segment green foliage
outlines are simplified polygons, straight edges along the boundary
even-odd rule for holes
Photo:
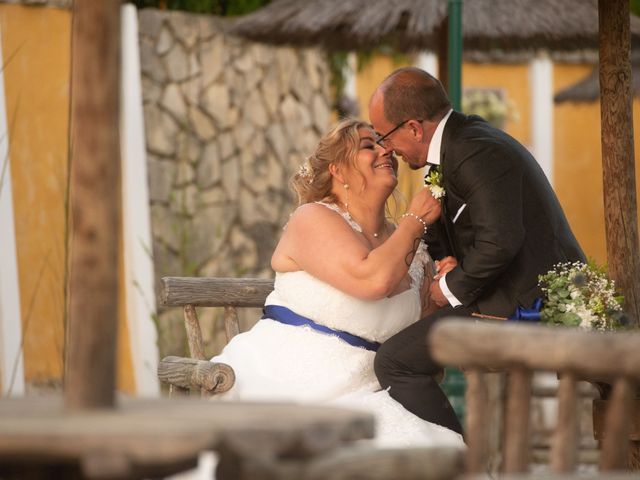
[[[334,52],[328,54],[328,59],[331,75],[330,84],[333,89],[336,101],[342,97],[343,95],[346,82],[346,76],[348,72],[348,52],[344,51]]]
[[[246,14],[256,10],[268,4],[270,0],[134,0],[134,3],[137,8],[145,8],[149,7],[172,10],[180,10],[195,13],[209,13],[221,16],[233,16]]]
[[[636,15],[640,15],[640,0],[630,0],[630,7],[631,13]]]

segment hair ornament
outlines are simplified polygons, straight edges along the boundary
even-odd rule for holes
[[[300,166],[298,170],[298,176],[304,179],[309,183],[311,184],[313,181],[313,172],[309,165],[306,162]]]

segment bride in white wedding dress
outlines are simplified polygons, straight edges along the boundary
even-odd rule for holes
[[[274,290],[267,298],[264,317],[249,331],[235,336],[213,361],[231,365],[237,375],[233,389],[215,398],[238,400],[291,401],[334,404],[370,410],[376,417],[376,444],[385,447],[402,447],[432,445],[464,446],[461,435],[443,427],[424,421],[406,410],[381,388],[372,369],[376,346],[425,315],[432,308],[428,296],[428,286],[436,270],[421,239],[428,225],[440,216],[440,206],[427,189],[417,194],[396,227],[385,219],[385,202],[396,186],[397,161],[377,145],[375,134],[367,123],[344,119],[322,138],[315,152],[292,180],[301,204],[290,218],[272,258],[272,266],[276,272]],[[445,260],[440,265],[438,276],[453,268],[454,260]]]

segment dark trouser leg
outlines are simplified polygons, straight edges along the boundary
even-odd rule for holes
[[[463,430],[450,403],[434,377],[443,367],[433,360],[427,347],[426,340],[428,332],[435,322],[446,316],[469,316],[473,310],[472,308],[456,308],[446,307],[408,327],[384,342],[377,352],[374,363],[375,372],[382,387],[389,388],[389,394],[407,409],[424,420],[441,425],[462,434]]]

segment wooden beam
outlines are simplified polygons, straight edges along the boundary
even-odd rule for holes
[[[599,49],[600,63],[599,70],[601,109],[601,137],[603,168],[603,182],[607,252],[609,273],[625,296],[625,309],[635,324],[640,327],[640,251],[638,235],[633,133],[632,100],[632,82],[630,56],[630,13],[628,0],[599,0]]]
[[[190,305],[202,307],[224,307],[228,306],[245,307],[263,307],[266,297],[274,289],[274,281],[268,279],[246,278],[227,278],[205,277],[201,278],[185,277],[163,277],[160,297],[160,303],[165,306],[183,306]]]
[[[473,321],[451,317],[433,326],[428,339],[433,357],[442,364],[468,368],[489,366],[498,369],[511,369],[515,364],[531,370],[556,371],[572,371],[579,377],[592,380],[607,379],[613,374],[611,365],[615,365],[615,375],[625,375],[640,381],[640,359],[637,354],[640,343],[640,332],[602,332],[586,331],[578,328],[535,325],[526,325],[521,322],[503,322]]]
[[[71,119],[70,133],[71,157],[71,243],[69,316],[65,384],[65,403],[68,408],[111,407],[115,401],[115,365],[118,311],[118,249],[120,242],[120,149],[119,140],[120,52],[120,0],[76,0],[74,4],[72,34]]]
[[[233,369],[228,365],[221,363],[215,363],[207,361],[173,356],[164,357],[159,363],[158,368],[158,376],[161,381],[183,388],[191,388],[204,389],[211,392],[219,393],[228,391],[235,384],[235,375]]]

